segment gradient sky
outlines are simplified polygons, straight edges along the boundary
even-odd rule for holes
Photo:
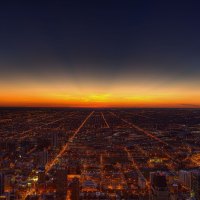
[[[103,0],[79,1],[71,0],[39,1],[23,1],[5,1],[0,3],[0,106],[109,106],[132,107],[200,107],[200,3],[196,1],[147,1],[137,0],[133,1]]]

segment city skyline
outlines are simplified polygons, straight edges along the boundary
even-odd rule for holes
[[[200,182],[200,141],[199,137],[200,129],[199,121],[200,115],[200,109],[139,109],[127,108],[113,109],[109,108],[104,109],[56,108],[0,108],[0,119],[0,151],[0,198],[7,200],[97,200],[105,199],[114,200],[122,199],[141,200],[199,200],[200,196],[199,186]]]

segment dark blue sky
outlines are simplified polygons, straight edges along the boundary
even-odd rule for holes
[[[0,68],[2,78],[11,77],[17,77],[21,74],[28,76],[34,76],[39,73],[47,73],[52,74],[56,71],[60,71],[60,73],[81,73],[82,69],[90,76],[101,76],[107,78],[112,78],[113,74],[127,73],[132,72],[136,74],[144,72],[161,76],[187,77],[191,78],[200,74],[200,11],[200,3],[197,1],[144,1],[140,0],[128,1],[109,0],[73,1],[50,0],[48,1],[14,1],[13,3],[8,1],[1,1],[0,6]]]

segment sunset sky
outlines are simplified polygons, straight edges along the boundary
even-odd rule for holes
[[[20,1],[0,3],[0,106],[45,106],[112,107],[181,107],[200,108],[200,4],[196,1],[120,1],[116,0],[86,1],[52,1],[48,1],[30,1],[24,2]]]

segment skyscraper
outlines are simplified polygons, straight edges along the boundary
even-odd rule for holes
[[[1,172],[0,175],[0,195],[4,194],[5,182],[4,177],[4,173]]]
[[[78,178],[74,178],[71,184],[72,189],[71,198],[73,200],[79,200],[80,187],[79,189],[80,186],[79,183],[79,179]]]
[[[152,172],[154,173],[150,173],[150,180],[151,184],[150,199],[153,200],[169,200],[170,196],[169,189],[168,191],[166,176],[163,174],[159,172]]]
[[[66,199],[67,189],[67,170],[62,168],[60,168],[56,170],[56,193],[57,199],[61,200],[64,199],[62,200]]]
[[[194,194],[194,196],[196,199],[200,199],[200,171],[194,171],[192,172],[191,181],[191,189]]]
[[[45,168],[40,167],[38,171],[38,183],[45,183]]]
[[[179,173],[179,182],[185,186],[189,188],[191,188],[191,171],[184,170],[180,170]]]
[[[39,152],[39,163],[37,163],[41,166],[45,166],[47,164],[48,160],[48,152],[45,148],[43,151]]]
[[[53,132],[52,135],[52,145],[55,149],[58,145],[58,133],[57,132]]]

